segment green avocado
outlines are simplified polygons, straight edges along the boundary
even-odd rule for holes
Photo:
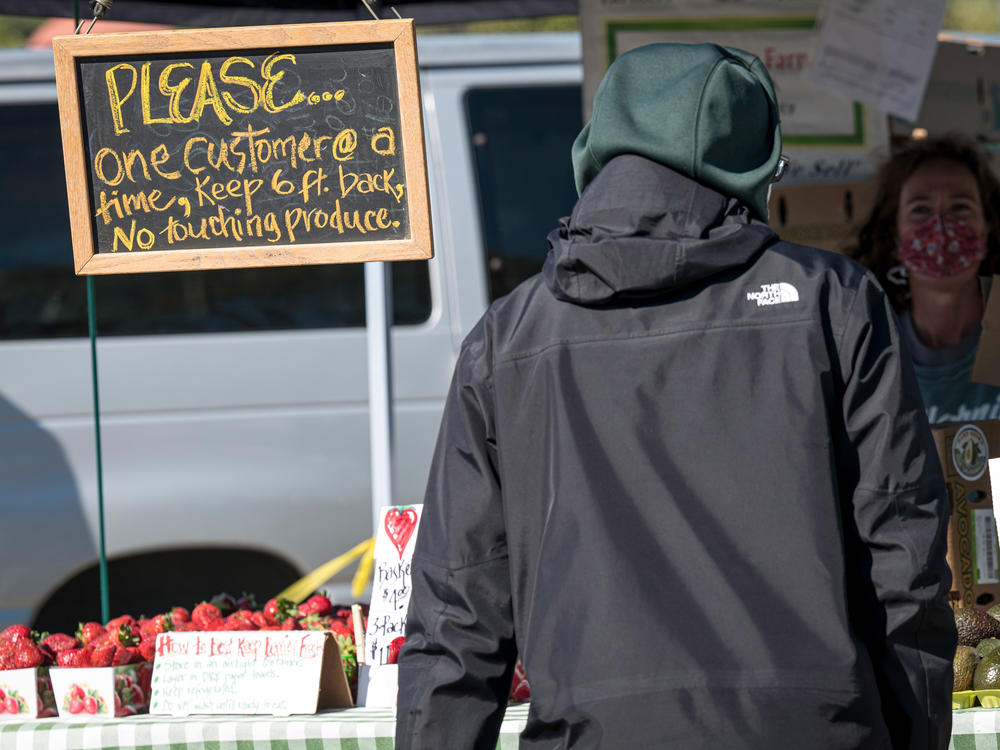
[[[971,689],[973,684],[973,679],[978,658],[975,648],[967,646],[958,646],[956,652],[954,659],[954,676],[953,691],[957,692]]]
[[[982,640],[976,645],[976,649],[979,659],[1000,648],[1000,638],[991,637]]]
[[[999,620],[1000,620],[1000,604],[996,604],[989,608],[986,612],[989,615]]]
[[[973,683],[973,689],[980,690],[1000,689],[1000,651],[996,651],[981,660],[975,669]]]
[[[1000,637],[1000,620],[990,616],[981,610],[971,607],[965,607],[954,610],[955,621],[958,634],[958,644],[975,647],[981,641],[988,638]]]

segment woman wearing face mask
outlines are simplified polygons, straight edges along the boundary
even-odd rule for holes
[[[1000,388],[971,382],[969,378],[981,330],[981,322],[990,277],[1000,269],[1000,186],[984,159],[970,143],[956,137],[912,141],[882,167],[874,209],[858,234],[858,244],[848,253],[873,271],[883,285],[899,315],[901,332],[911,352],[930,423],[1000,418]]]

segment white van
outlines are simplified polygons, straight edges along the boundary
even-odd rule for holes
[[[153,614],[176,604],[188,606],[222,590],[268,597],[310,570],[372,535],[363,268],[354,264],[97,277],[95,281],[104,506],[112,614]],[[571,33],[418,37],[435,252],[434,260],[393,264],[394,312],[392,346],[397,503],[420,503],[450,375],[461,340],[490,302],[539,269],[547,250],[545,236],[575,201],[569,146],[581,127],[580,36]],[[98,488],[85,279],[74,276],[51,53],[11,50],[0,54],[0,625],[21,622],[56,631],[100,616]]]

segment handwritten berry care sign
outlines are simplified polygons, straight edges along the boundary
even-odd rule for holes
[[[421,513],[422,505],[408,506],[390,506],[382,509],[376,535],[374,555],[373,587],[365,639],[365,662],[372,666],[387,664],[390,642],[405,634],[405,620],[411,589],[411,562]]]
[[[323,631],[269,631],[265,632],[200,632],[162,633],[157,638],[149,713],[183,716],[194,714],[259,714],[272,715],[311,714],[322,708],[349,707],[353,704],[336,641],[330,633]]]
[[[54,51],[76,271],[83,274],[429,258],[432,252],[413,26],[411,20],[161,31],[110,35],[57,37]]]

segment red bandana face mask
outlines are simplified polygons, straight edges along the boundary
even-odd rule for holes
[[[965,223],[946,215],[932,217],[914,229],[901,240],[897,249],[898,259],[908,270],[937,278],[954,276],[973,266],[977,266],[985,258],[987,250],[986,239]]]

